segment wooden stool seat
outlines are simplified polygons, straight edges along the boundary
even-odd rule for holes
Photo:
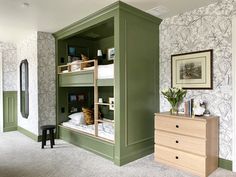
[[[42,132],[42,150],[44,147],[45,144],[46,146],[47,134],[47,130],[49,130],[50,144],[52,149],[54,144],[55,146],[54,133],[54,129],[57,127],[54,125],[43,125],[45,126],[41,126]]]

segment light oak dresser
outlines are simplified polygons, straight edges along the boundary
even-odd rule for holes
[[[196,175],[206,177],[218,167],[218,117],[213,116],[207,117],[196,117],[192,118],[184,115],[172,115],[168,113],[155,113],[155,160],[159,162],[179,168],[190,172]]]

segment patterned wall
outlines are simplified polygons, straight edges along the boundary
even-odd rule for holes
[[[38,32],[38,45],[37,43],[38,49],[38,90],[39,118],[39,126],[49,124],[55,124],[56,122],[56,84],[55,63],[55,40],[52,34],[42,32]]]
[[[171,75],[165,73],[171,73],[171,55],[176,54],[209,49],[214,49],[213,58],[213,90],[188,90],[187,99],[193,98],[196,100],[202,99],[208,102],[208,108],[212,114],[220,116],[220,157],[232,160],[232,78],[232,65],[231,67],[232,59],[231,47],[232,33],[231,29],[232,27],[232,16],[235,12],[234,0],[228,0],[226,1],[220,2],[185,13],[163,20],[160,29],[160,90],[170,87],[171,83]],[[160,104],[160,111],[168,111],[170,108],[169,103],[161,95]]]
[[[40,126],[47,124],[55,124],[56,116],[56,100],[55,93],[56,95],[55,82],[55,42],[54,38],[51,34],[42,32],[34,32],[22,41],[17,45],[18,57],[18,66],[22,59],[27,59],[29,63],[29,115],[28,119],[22,118],[19,110],[18,113],[18,125],[33,133],[37,135],[41,134]],[[18,100],[18,109],[20,103]]]
[[[26,119],[21,116],[20,109],[20,99],[18,99],[18,126],[19,126],[37,135],[38,135],[38,83],[37,81],[38,79],[37,71],[38,67],[37,52],[37,32],[33,32],[33,33],[27,36],[24,40],[20,41],[17,45],[17,52],[18,66],[19,66],[21,61],[25,59],[27,59],[29,64],[28,63],[29,71],[29,115],[28,119]],[[18,83],[18,90],[21,90],[20,89],[19,82]],[[19,67],[18,69],[18,81],[19,79]],[[20,98],[19,91],[18,92],[18,98]]]
[[[2,52],[3,68],[3,90],[6,91],[16,91],[17,89],[17,53],[16,46],[15,44],[7,43],[0,42],[0,51]]]

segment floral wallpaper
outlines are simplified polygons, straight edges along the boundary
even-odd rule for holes
[[[25,59],[29,60],[28,61],[29,75],[29,116],[27,119],[22,117],[21,115],[20,108],[20,99],[16,100],[18,101],[18,126],[19,126],[35,134],[37,136],[39,131],[38,126],[38,120],[39,122],[38,115],[38,84],[37,79],[38,81],[37,68],[38,64],[37,55],[37,32],[32,32],[34,33],[30,34],[25,38],[17,44],[17,52],[18,66],[19,66],[21,61]],[[18,83],[18,98],[20,98],[20,92],[19,94],[20,87],[19,82],[16,83]],[[17,74],[18,80],[20,79],[19,72],[19,67],[18,70],[18,76]]]
[[[0,42],[0,51],[2,52],[3,68],[3,90],[6,91],[16,91],[17,89],[17,53],[16,46],[15,44],[7,43]]]
[[[171,75],[166,73],[171,73],[171,55],[196,51],[211,49],[213,49],[213,90],[188,90],[186,99],[194,98],[196,100],[201,99],[207,101],[207,107],[211,113],[211,114],[219,116],[220,127],[219,130],[219,145],[220,143],[219,156],[222,158],[232,160],[232,72],[232,52],[231,54],[232,44],[232,17],[235,12],[235,4],[234,0],[224,0],[226,1],[219,2],[188,12],[163,20],[160,26],[160,91],[171,86]],[[169,104],[160,93],[161,96],[160,101],[160,111],[168,111],[170,108]]]
[[[55,124],[56,122],[56,82],[55,61],[55,40],[51,33],[38,32],[38,44],[37,42],[38,50],[38,93],[39,121],[39,126],[45,125],[48,124]]]
[[[18,66],[22,59],[27,59],[29,64],[29,115],[28,119],[22,118],[19,109],[18,114],[18,125],[33,133],[37,135],[41,134],[40,126],[48,124],[55,124],[56,120],[56,96],[55,68],[55,42],[54,38],[52,34],[41,32],[34,32],[22,41],[17,45],[18,59]],[[18,110],[20,107],[20,103],[18,98]],[[18,86],[19,89],[19,83]],[[19,93],[18,96],[19,99]]]

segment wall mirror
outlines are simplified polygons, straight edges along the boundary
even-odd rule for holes
[[[27,59],[23,60],[22,60],[20,64],[20,108],[22,116],[22,117],[27,118],[28,118],[29,114],[29,92],[28,87],[29,83],[28,80],[29,82],[28,76],[29,78],[28,71],[28,63]]]

